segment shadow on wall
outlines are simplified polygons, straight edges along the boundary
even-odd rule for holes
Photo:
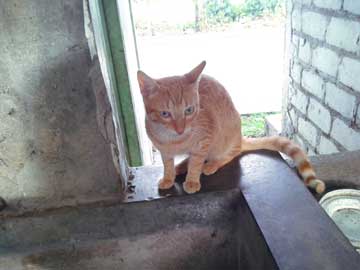
[[[0,193],[11,206],[30,206],[34,203],[43,202],[55,205],[61,201],[81,196],[85,198],[116,193],[120,190],[120,183],[107,142],[98,128],[96,114],[96,102],[88,75],[91,67],[90,57],[83,27],[82,0],[73,1],[62,0],[53,5],[43,1],[4,1],[0,19],[0,25],[4,25],[4,35],[1,36],[0,45],[3,49],[0,56]]]

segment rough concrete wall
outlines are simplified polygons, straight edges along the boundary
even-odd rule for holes
[[[82,0],[32,1],[14,1],[0,0],[0,164],[0,195],[9,201],[18,202],[22,204],[49,199],[52,203],[80,196],[89,197],[117,192],[120,188],[117,174],[114,168],[109,148],[99,130],[96,121],[96,105],[88,75],[91,63],[84,28]]]
[[[326,154],[343,151],[360,149],[360,41],[360,5],[355,0],[288,0],[288,16],[290,16],[291,29],[289,80],[284,127],[286,134],[297,141],[311,154]]]

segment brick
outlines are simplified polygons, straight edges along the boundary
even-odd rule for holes
[[[286,0],[285,2],[286,14],[289,14],[289,10],[290,11],[292,10],[294,5],[293,6],[293,1],[291,0]]]
[[[316,6],[322,8],[332,9],[335,10],[339,10],[341,8],[342,0],[314,0],[315,7]]]
[[[302,30],[304,33],[321,40],[324,40],[327,24],[328,18],[325,16],[311,11],[307,11],[302,13],[302,21],[301,19]]]
[[[289,48],[289,55],[290,59],[293,59],[297,57],[297,50],[298,50],[296,45],[295,44],[291,42]]]
[[[297,129],[298,123],[298,117],[294,109],[292,109],[289,111],[289,115],[290,121],[292,124],[295,130]]]
[[[360,148],[360,133],[351,128],[341,120],[339,119],[335,119],[333,125],[331,136],[348,150],[350,151],[359,150]]]
[[[325,93],[323,85],[324,83],[322,78],[318,75],[310,71],[303,70],[302,79],[301,84],[307,91],[313,94],[321,99],[324,97],[324,93]]]
[[[314,147],[316,146],[317,132],[317,131],[316,127],[311,124],[310,122],[306,121],[302,118],[299,118],[298,123],[298,133],[299,133]]]
[[[299,37],[294,34],[292,36],[292,42],[290,42],[290,54],[292,55],[292,59],[296,58],[297,57],[297,53],[299,45]]]
[[[322,47],[317,47],[313,52],[312,63],[314,67],[323,72],[335,77],[336,76],[337,68],[339,64],[340,60],[338,55],[336,53],[329,49]]]
[[[294,137],[294,141],[300,146],[301,150],[302,148],[305,152],[307,148],[306,146],[306,143],[299,137],[301,136],[295,135]]]
[[[299,90],[297,90],[295,94],[291,97],[290,102],[300,111],[304,114],[306,114],[306,110],[308,102],[308,97]]]
[[[354,90],[360,92],[360,75],[359,77],[360,71],[360,61],[345,57],[344,58],[339,68],[339,80],[344,84],[350,87]]]
[[[360,15],[360,1],[356,0],[344,0],[344,7],[343,5],[344,10],[345,10],[352,13]]]
[[[313,121],[323,132],[328,133],[330,132],[331,120],[331,115],[328,109],[327,109],[313,98],[310,98],[310,100],[308,110],[308,115],[309,119]]]
[[[317,149],[318,153],[321,154],[330,154],[339,152],[339,151],[334,143],[329,140],[323,136],[321,136],[319,145]]]
[[[311,58],[311,49],[310,44],[306,39],[302,39],[300,42],[299,49],[299,58],[304,62],[308,64],[310,64]]]
[[[296,94],[296,92],[295,88],[294,88],[290,85],[289,84],[288,91],[288,97],[290,102],[291,97]]]
[[[355,108],[355,103],[356,99],[355,96],[351,95],[344,91],[340,89],[335,85],[331,83],[326,83],[326,92],[325,103],[345,117],[350,118],[352,119]]]
[[[283,127],[281,133],[283,136],[290,137],[294,134],[294,128],[290,121],[290,119],[288,115],[288,113],[287,113],[282,124],[283,124]]]
[[[313,149],[311,148],[310,147],[307,151],[307,155],[309,156],[313,156],[317,155]]]
[[[310,5],[311,4],[311,0],[293,0],[294,4],[295,3],[306,5]]]
[[[292,21],[292,28],[298,31],[301,31],[301,10],[299,8],[295,7],[294,8],[292,12],[291,23]]]
[[[301,80],[301,75],[302,67],[298,62],[294,62],[292,65],[291,72],[291,77],[296,83],[300,84]]]
[[[326,35],[326,42],[330,44],[354,53],[358,52],[360,48],[360,45],[358,41],[360,38],[360,23],[355,21],[346,20],[339,18],[333,17],[330,22]]]

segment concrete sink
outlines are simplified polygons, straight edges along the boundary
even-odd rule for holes
[[[193,195],[184,195],[181,187],[182,177],[173,189],[159,193],[155,184],[161,173],[161,168],[134,168],[134,178],[129,183],[129,192],[125,198],[105,198],[93,203],[18,213],[2,211],[0,219],[0,269],[8,270],[29,269],[165,269],[296,269],[355,269],[360,263],[360,257],[345,237],[328,217],[298,178],[296,174],[281,158],[278,154],[264,151],[244,156],[228,165],[213,176],[202,178],[203,189],[201,193]]]

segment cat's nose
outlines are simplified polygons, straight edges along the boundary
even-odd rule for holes
[[[177,133],[178,134],[180,135],[184,133],[185,127],[185,122],[182,118],[181,120],[176,120],[173,122],[174,128]]]
[[[178,130],[177,128],[176,130],[177,134],[181,135],[182,134],[184,133],[184,129]]]
[[[185,127],[180,127],[176,126],[175,129],[176,132],[180,135],[184,133]]]

